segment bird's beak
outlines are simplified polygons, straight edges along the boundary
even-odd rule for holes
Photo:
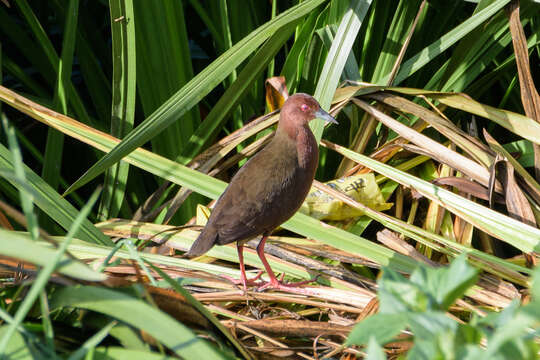
[[[334,117],[333,117],[328,113],[321,108],[320,108],[315,112],[315,116],[318,118],[325,120],[325,122],[336,124],[338,124]]]

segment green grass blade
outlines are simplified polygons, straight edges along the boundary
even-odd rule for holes
[[[342,19],[327,57],[315,91],[314,96],[319,102],[323,108],[328,110],[339,82],[342,73],[359,30],[362,22],[371,4],[371,0],[362,0],[351,4]],[[317,140],[321,138],[324,126],[324,121],[320,119],[311,122],[310,126]]]
[[[7,136],[10,149],[10,153],[4,148],[6,151],[5,155],[8,156],[13,165],[11,169],[18,182],[27,185],[27,177],[24,170],[24,165],[20,148],[17,142],[14,128],[9,123],[5,115],[2,112],[0,115],[2,119],[2,125]],[[20,201],[27,224],[28,230],[35,241],[39,235],[39,229],[38,220],[34,212],[34,205],[33,207],[34,197],[26,189],[21,187],[19,190]]]
[[[12,336],[3,353],[2,352],[2,357],[6,359],[28,360],[35,359],[30,349],[26,343],[24,338],[22,334],[17,333]],[[0,339],[7,335],[6,334],[10,325],[0,326]]]
[[[68,360],[78,360],[84,357],[89,351],[93,349],[108,335],[111,330],[117,323],[116,321],[112,321],[101,329],[91,337],[83,343],[83,345],[68,357]]]
[[[340,229],[329,226],[319,221],[302,214],[297,214],[282,226],[301,235],[314,238],[322,242],[343,250],[358,253],[382,265],[389,265],[399,271],[409,272],[416,266],[416,261],[389,249],[352,234]],[[226,187],[226,183],[172,161],[146,150],[139,148],[128,155],[124,160],[159,177],[188,188],[202,195],[215,199],[221,194]],[[117,145],[119,141],[94,129],[84,126],[69,118],[29,108],[27,100],[0,86],[0,97],[11,105],[37,119],[97,148],[103,151],[109,151]]]
[[[222,333],[235,347],[245,359],[251,359],[252,357],[244,348],[221,322],[202,304],[196,299],[186,290],[180,286],[177,282],[159,268],[148,262],[148,263],[152,268],[155,271],[176,291],[186,298],[189,303],[193,306],[211,322],[215,326],[219,329]]]
[[[97,348],[93,353],[93,358],[91,359],[98,360],[127,359],[134,360],[172,360],[177,359],[176,357],[168,356],[158,353],[151,352],[144,350],[140,350],[125,348],[110,346]]]
[[[37,46],[42,48],[42,52],[30,50],[29,56],[34,56],[34,58],[28,57],[35,64],[40,64],[35,67],[41,70],[42,74],[46,79],[50,79],[51,84],[55,84],[58,76],[58,70],[59,58],[52,43],[45,32],[36,16],[26,0],[22,0],[15,3],[23,15],[29,26],[34,36],[37,40]],[[90,119],[87,113],[83,102],[69,80],[68,87],[69,94],[68,96],[70,103],[78,117],[82,121],[86,123],[90,123]],[[16,37],[20,37],[19,32],[27,33],[15,23],[10,23],[8,31]],[[32,42],[29,38],[27,42],[23,42],[17,41],[17,44],[24,44],[20,46],[22,52],[26,48],[32,48]],[[47,60],[44,65],[43,55]],[[53,69],[52,73],[49,69]]]
[[[381,49],[371,81],[376,82],[391,71],[398,57],[418,10],[420,5],[421,0],[401,0],[398,5],[393,15],[389,29],[386,31],[381,27],[374,28],[372,32],[379,31],[385,32],[385,39]],[[376,27],[378,24],[374,24]]]
[[[67,116],[68,109],[67,90],[71,77],[77,27],[79,0],[70,0],[66,15],[61,55],[58,66],[58,72],[53,103],[53,109]],[[63,150],[64,138],[63,134],[54,129],[49,128],[47,137],[42,174],[42,178],[56,191],[60,182],[61,166],[61,162]]]
[[[137,61],[137,88],[140,102],[145,116],[150,116],[193,78],[193,72],[188,39],[187,25],[185,20],[182,2],[146,2],[134,1],[134,6]],[[163,126],[161,130],[167,129],[151,137],[153,151],[159,154],[172,159],[179,155],[193,131],[194,127],[200,122],[198,107],[192,106],[176,116],[172,122]]]
[[[133,10],[133,2],[129,0],[110,0],[110,8],[113,60],[112,98],[111,135],[121,138],[133,129],[135,110],[136,86],[136,64],[135,21]],[[118,163],[108,169],[105,175],[103,195],[100,204],[98,218],[105,219],[117,216],[125,196],[125,189],[129,172],[129,165],[125,163]]]
[[[415,55],[403,63],[395,79],[394,84],[398,85],[404,80],[413,74],[458,41],[464,37],[503,8],[511,0],[495,0],[488,6],[466,20]],[[380,84],[387,84],[390,73],[377,82]]]
[[[459,216],[484,231],[504,241],[525,252],[538,251],[540,248],[540,230],[511,218],[474,202],[445,189],[434,185],[417,177],[365,156],[354,152],[346,148],[339,147],[339,152],[351,159],[397,182],[414,189],[431,200],[436,202],[450,211]]]
[[[181,157],[176,160],[185,165],[198,154],[206,143],[214,136],[226,119],[231,110],[236,106],[258,77],[268,63],[282,46],[289,37],[294,28],[294,23],[283,28],[273,36],[259,49],[255,55],[244,68],[237,79],[227,90],[214,106],[210,112],[191,137],[188,142]]]

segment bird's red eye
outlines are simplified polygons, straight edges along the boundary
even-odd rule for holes
[[[302,104],[301,106],[301,110],[304,112],[306,112],[309,108],[309,106],[305,104]]]

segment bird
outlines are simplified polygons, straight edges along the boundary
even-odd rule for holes
[[[248,281],[245,271],[243,253],[244,243],[262,234],[262,237],[257,247],[257,253],[271,281],[258,288],[259,291],[269,288],[286,290],[292,286],[277,279],[264,254],[265,243],[271,232],[294,215],[305,199],[311,187],[318,164],[318,144],[309,126],[309,122],[318,117],[326,122],[338,124],[330,114],[323,110],[317,100],[308,94],[297,93],[287,98],[281,109],[277,129],[272,139],[266,146],[247,161],[232,178],[229,184],[217,201],[205,226],[187,253],[188,257],[200,256],[216,245],[223,245],[236,242],[241,274],[240,283],[247,294],[247,285],[259,277],[261,273],[253,279]]]

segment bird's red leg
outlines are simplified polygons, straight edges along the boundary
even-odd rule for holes
[[[302,289],[296,287],[298,286],[303,285],[313,282],[317,280],[309,280],[300,282],[285,284],[283,282],[283,275],[281,280],[277,279],[266,258],[264,252],[264,247],[268,236],[263,236],[257,248],[257,253],[270,279],[271,280],[256,290],[260,291],[264,290],[268,288],[281,289],[279,290],[289,291],[293,290],[297,293],[303,293]]]
[[[270,279],[270,281],[258,289],[262,290],[269,287],[278,288],[281,283],[277,279],[266,258],[264,253],[264,249],[267,238],[264,234],[257,247],[257,253]]]
[[[260,285],[255,281],[260,278],[263,272],[261,270],[253,279],[247,279],[244,262],[243,251],[243,245],[236,243],[241,274],[240,281],[237,280],[225,275],[220,276],[230,281],[235,284],[242,284],[243,286],[244,293],[247,293],[247,285]]]
[[[237,245],[237,249],[239,262],[241,274],[241,281],[243,285],[244,293],[247,293],[247,277],[246,277],[244,261],[243,254],[243,245],[237,242],[236,247]]]

